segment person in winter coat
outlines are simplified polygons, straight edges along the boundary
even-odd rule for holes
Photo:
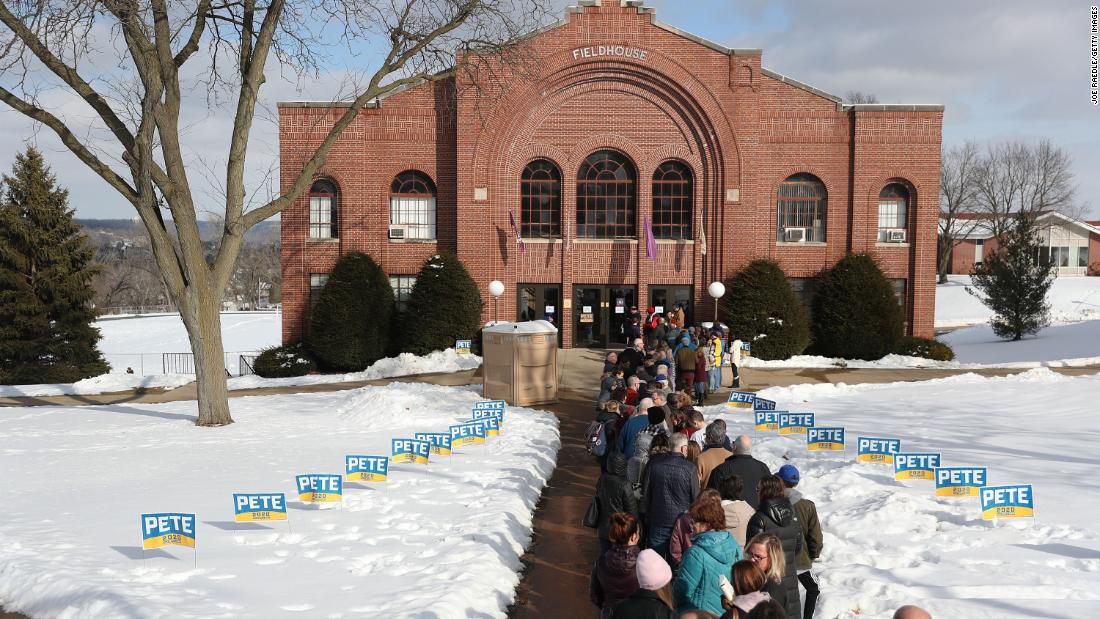
[[[742,362],[742,348],[743,342],[735,336],[731,336],[731,340],[729,346],[731,373],[732,378],[731,387],[736,388],[741,388],[739,372],[739,368]]]
[[[791,503],[798,517],[803,537],[803,546],[796,558],[796,568],[799,580],[806,592],[803,615],[803,619],[811,619],[815,611],[817,600],[820,594],[820,589],[812,571],[812,563],[820,556],[823,546],[823,536],[815,504],[801,495],[795,488],[800,480],[800,473],[794,465],[784,464],[777,473],[784,486],[787,498]]]
[[[648,450],[640,449],[636,449],[635,456],[628,461],[627,468],[627,478],[638,492],[636,494],[640,495],[642,479],[649,461],[653,456],[670,452],[670,446],[669,435],[662,433],[658,433],[652,437],[652,439],[648,444]]]
[[[692,539],[695,533],[691,516],[692,510],[704,503],[715,503],[721,508],[720,494],[712,490],[704,490],[693,503],[691,507],[677,518],[669,543],[670,564],[675,572],[682,561],[683,556],[692,544]]]
[[[686,326],[686,315],[685,310],[683,304],[678,304],[675,309],[673,313],[674,323],[678,326],[682,328]]]
[[[724,364],[724,355],[725,349],[721,335],[721,330],[715,329],[710,333],[713,362],[708,371],[709,393],[717,393],[721,388],[722,368]]]
[[[589,594],[591,602],[601,609],[601,618],[610,616],[612,607],[638,589],[636,570],[636,561],[640,551],[639,544],[641,531],[638,519],[629,514],[620,512],[610,516],[609,536],[612,546],[602,553],[595,563],[590,575]]]
[[[748,560],[767,575],[767,581],[763,589],[773,601],[778,602],[786,611],[791,589],[785,586],[785,580],[784,567],[787,561],[779,538],[771,534],[761,534],[751,539],[746,549]],[[799,605],[797,583],[793,589],[794,597],[794,606],[797,610]]]
[[[646,461],[654,439],[657,435],[668,434],[666,427],[665,408],[658,406],[652,406],[647,411],[646,416],[648,424],[636,434],[634,442],[634,456],[630,459],[641,458]]]
[[[707,380],[708,362],[705,348],[701,347],[696,350],[696,363],[694,377],[694,392],[696,403],[702,407],[705,403]]]
[[[668,555],[669,539],[676,520],[680,514],[688,509],[699,493],[699,481],[696,468],[685,459],[687,440],[683,435],[672,435],[670,453],[652,456],[643,475],[642,492],[645,508],[648,545],[664,556]]]
[[[716,468],[734,454],[722,447],[726,438],[727,426],[724,420],[718,419],[709,424],[704,431],[704,448],[699,463],[699,471],[701,482],[704,487],[709,487],[709,480]]]
[[[644,348],[644,342],[639,336],[631,340],[632,346],[625,349],[618,354],[619,364],[624,370],[626,376],[631,376],[636,372],[637,368],[641,366],[646,356]]]
[[[726,519],[726,530],[730,532],[741,547],[745,547],[748,540],[747,533],[748,523],[755,511],[748,503],[740,499],[742,491],[742,483],[740,477],[736,475],[732,475],[723,479],[719,482],[719,492],[722,499],[721,503]]]
[[[635,496],[632,488],[626,477],[627,469],[627,462],[622,453],[613,452],[608,456],[607,465],[607,472],[601,475],[596,484],[595,496],[599,509],[599,517],[597,523],[597,532],[602,554],[611,546],[609,535],[610,520],[612,515],[619,512],[626,513],[634,517],[638,517],[638,508]]]
[[[693,504],[689,512],[695,534],[691,546],[685,553],[673,586],[673,597],[677,610],[702,609],[718,614],[723,612],[720,576],[728,578],[733,564],[742,559],[743,553],[732,537],[725,529],[724,515],[719,502],[711,500]]]
[[[613,399],[607,401],[600,412],[596,416],[595,421],[604,424],[605,441],[607,442],[608,448],[602,456],[597,456],[597,460],[600,465],[601,472],[606,472],[608,455],[614,451],[612,447],[615,443],[621,422],[621,407],[619,402]]]
[[[643,429],[649,425],[649,421],[648,410],[653,406],[643,407],[646,401],[642,400],[634,413],[626,422],[618,436],[615,444],[617,450],[625,455],[628,459],[634,456],[635,452],[635,445],[638,433]]]
[[[672,609],[669,585],[672,579],[672,571],[668,564],[658,553],[651,549],[644,549],[638,555],[636,561],[636,577],[639,588],[624,600],[613,606],[609,617],[613,619],[675,619],[676,616]]]
[[[742,499],[755,509],[758,504],[757,485],[760,479],[770,474],[767,465],[751,456],[752,438],[742,434],[733,441],[733,455],[713,470],[706,486],[710,488],[716,488],[721,479],[733,475],[738,475],[743,483]]]
[[[674,357],[676,368],[676,390],[681,391],[690,392],[693,388],[695,368],[696,366],[696,352],[691,345],[690,337],[685,336],[681,339],[681,343],[674,352]]]
[[[774,535],[780,540],[785,558],[783,569],[782,589],[787,593],[783,605],[791,619],[801,619],[801,606],[799,597],[796,558],[804,545],[800,522],[790,502],[786,497],[781,480],[772,474],[760,479],[758,486],[760,501],[756,512],[750,520],[747,531],[750,542],[758,535],[767,533]]]
[[[596,410],[602,410],[603,404],[611,399],[611,395],[616,388],[625,387],[624,374],[622,368],[616,366],[601,380],[601,386],[596,405]]]
[[[731,582],[735,595],[730,608],[720,619],[743,619],[759,604],[769,601],[771,596],[764,590],[767,584],[767,575],[750,560],[742,560],[733,565]]]

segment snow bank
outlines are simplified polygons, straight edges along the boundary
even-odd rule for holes
[[[1057,277],[1048,294],[1048,301],[1052,307],[1052,319],[1057,322],[1071,322],[1094,319],[1100,319],[1100,277]],[[938,328],[964,326],[986,323],[992,314],[977,298],[966,292],[965,288],[971,284],[970,276],[951,275],[947,284],[938,285],[936,291],[935,326]]]
[[[1050,365],[1087,365],[1100,363],[1100,319],[1069,324],[1058,324],[1045,328],[1036,335],[1026,337],[1019,341],[1006,341],[994,335],[990,325],[980,325],[954,331],[937,338],[955,349],[957,360],[961,362],[991,364],[1019,362],[1044,362]]]
[[[0,420],[0,464],[8,497],[0,524],[0,606],[36,617],[333,617],[504,617],[519,580],[520,556],[530,541],[532,511],[555,463],[560,442],[556,417],[543,411],[508,407],[502,435],[448,457],[433,456],[429,465],[392,464],[388,482],[346,486],[342,506],[318,510],[297,502],[292,478],[299,473],[341,473],[344,454],[389,455],[391,437],[410,437],[416,431],[444,431],[449,424],[468,418],[477,390],[429,385],[392,384],[346,392],[245,398],[230,401],[237,424],[214,430],[194,427],[194,403],[66,408],[6,409]],[[194,511],[197,515],[198,565],[190,551],[179,547],[141,552],[138,516],[143,511]],[[286,492],[290,523],[233,523],[232,492]]]
[[[753,453],[774,471],[789,460],[803,475],[798,489],[817,505],[824,532],[824,554],[814,566],[820,577],[822,594],[816,616],[825,618],[888,617],[900,604],[917,603],[936,616],[987,619],[1015,616],[1068,618],[1100,616],[1100,591],[1096,586],[1100,563],[1100,528],[1094,515],[1100,510],[1095,399],[1100,390],[1100,376],[1066,377],[1043,368],[1010,377],[986,378],[971,374],[924,382],[869,385],[805,385],[764,389],[759,395],[777,401],[777,408],[816,413],[817,426],[845,426],[849,450],[843,454],[809,453],[803,440],[766,433],[758,434]],[[978,500],[934,497],[931,482],[894,481],[892,469],[854,462],[854,445],[859,435],[900,438],[903,451],[941,452],[945,466],[988,466],[990,484],[1034,483],[1036,519],[993,523],[982,521]],[[753,434],[751,414],[716,405],[703,410],[708,420],[718,416],[728,421],[730,435]]]
[[[195,381],[194,375],[169,374],[162,375],[142,376],[131,374],[116,374],[112,373],[89,378],[69,384],[0,385],[0,397],[30,397],[64,395],[90,395],[130,391],[141,388],[158,388],[170,390]]]
[[[266,379],[255,375],[245,376],[229,379],[229,390],[251,389],[265,387],[284,387],[372,380],[426,373],[453,372],[475,369],[481,365],[482,357],[471,354],[459,354],[453,348],[442,351],[436,351],[424,356],[417,356],[410,353],[403,353],[396,357],[381,359],[363,371],[343,374],[320,374],[295,377]]]

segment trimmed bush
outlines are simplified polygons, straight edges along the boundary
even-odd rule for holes
[[[867,254],[850,253],[820,275],[812,307],[814,351],[825,356],[852,359],[875,360],[895,351],[903,335],[903,313],[892,286],[873,257]]]
[[[253,369],[256,374],[264,378],[279,378],[303,376],[316,369],[316,365],[300,342],[283,346],[268,347],[262,350],[253,363]]]
[[[305,339],[306,346],[323,370],[346,372],[360,371],[386,356],[395,304],[394,294],[388,277],[369,255],[359,252],[352,252],[341,257],[332,270],[312,312],[311,327]]]
[[[750,263],[726,282],[727,293],[719,300],[720,319],[731,328],[731,332],[746,342],[751,342],[753,356],[766,360],[786,359],[803,352],[809,342],[810,336],[807,318],[804,309],[794,294],[782,269],[775,261],[760,259]]]
[[[949,345],[934,339],[909,336],[903,336],[900,341],[895,351],[896,354],[923,358],[939,361],[951,361],[955,359],[955,353]]]
[[[483,303],[477,286],[464,266],[454,254],[444,252],[429,258],[420,270],[408,300],[400,333],[406,339],[400,344],[403,351],[419,355],[454,347],[456,339],[474,339],[480,327]]]

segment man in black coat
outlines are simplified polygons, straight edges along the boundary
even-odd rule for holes
[[[609,534],[609,523],[611,515],[617,512],[625,512],[637,518],[638,510],[632,486],[626,478],[627,468],[627,461],[624,455],[617,451],[611,451],[607,458],[607,469],[597,482],[595,492],[595,498],[599,507],[597,530],[600,544],[601,554],[610,547]]]
[[[710,475],[707,487],[717,490],[722,479],[735,475],[741,478],[743,486],[742,499],[755,509],[758,507],[757,483],[764,477],[771,474],[767,466],[762,462],[751,456],[751,438],[745,435],[740,435],[733,443],[733,455],[713,469]]]
[[[643,497],[646,507],[648,546],[667,558],[672,530],[678,516],[688,509],[700,492],[698,468],[686,459],[688,438],[680,433],[675,433],[671,440],[669,453],[655,455],[649,460],[642,479]]]
[[[628,377],[634,374],[639,366],[641,366],[646,356],[643,341],[640,337],[633,340],[633,346],[625,349],[618,355],[618,361],[620,365],[624,370],[624,376]]]

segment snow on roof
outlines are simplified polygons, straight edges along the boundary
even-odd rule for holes
[[[498,322],[484,328],[482,332],[491,333],[520,333],[524,334],[543,333],[555,333],[559,330],[552,324],[545,320],[534,320],[536,321],[512,322]]]

